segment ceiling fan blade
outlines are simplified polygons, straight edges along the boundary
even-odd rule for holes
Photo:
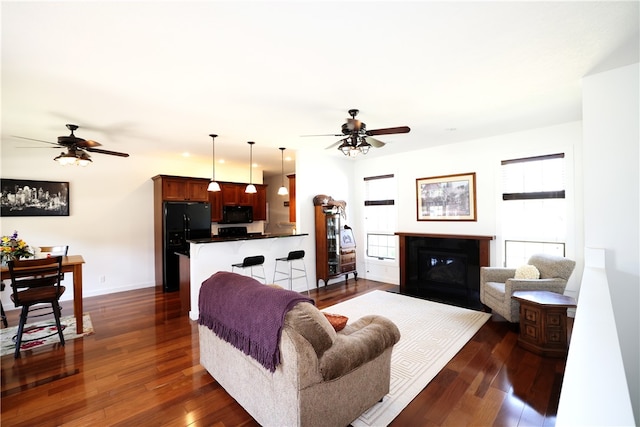
[[[21,149],[27,148],[32,149],[34,148],[39,149],[57,149],[64,148],[66,147],[56,145],[56,146],[47,147],[43,146],[23,146],[15,147]]]
[[[33,141],[45,143],[54,145],[59,148],[59,147],[63,147],[63,146],[57,143],[53,143],[53,142],[36,139],[25,137],[18,136],[12,135],[12,137]]]
[[[301,137],[314,137],[331,136],[336,137],[343,136],[342,134],[317,134],[313,135],[301,135]]]
[[[400,126],[402,127],[398,127],[370,130],[366,131],[366,135],[370,136],[379,135],[395,134],[404,133],[408,133],[411,129],[407,126]]]
[[[103,145],[93,140],[84,140],[84,141],[77,144],[79,146],[83,148],[92,147],[97,147]]]
[[[378,148],[382,147],[386,144],[385,143],[372,137],[366,136],[364,138],[367,143],[368,143],[372,146]]]
[[[336,148],[340,145],[346,140],[344,139],[342,139],[331,145],[325,148],[326,149],[332,149]]]
[[[97,153],[112,155],[123,157],[129,157],[129,154],[125,153],[118,152],[100,149],[89,147],[84,147],[83,149],[90,152]]]

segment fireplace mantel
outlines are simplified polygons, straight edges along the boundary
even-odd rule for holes
[[[416,250],[433,247],[436,252],[441,251],[453,254],[457,249],[465,251],[463,257],[468,257],[468,263],[466,291],[466,304],[473,306],[480,304],[479,297],[479,267],[490,265],[490,242],[496,238],[494,236],[478,235],[435,234],[408,232],[395,232],[399,237],[400,292],[408,294],[425,293],[428,298],[430,293],[437,294],[441,297],[447,293],[446,285],[441,288],[434,282],[425,282],[421,277],[419,270],[423,264],[417,261]],[[453,286],[449,291],[460,291]]]
[[[445,238],[454,239],[477,240],[491,240],[495,239],[495,236],[470,235],[448,234],[429,234],[410,232],[396,232],[395,235],[402,236],[413,236],[431,238]]]

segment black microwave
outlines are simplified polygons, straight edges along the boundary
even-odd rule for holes
[[[253,206],[223,206],[223,217],[221,223],[228,224],[250,223],[253,222]]]

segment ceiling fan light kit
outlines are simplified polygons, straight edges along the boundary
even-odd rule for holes
[[[249,162],[250,170],[250,178],[249,183],[245,189],[245,193],[253,194],[257,193],[257,190],[255,186],[252,182],[252,170],[253,166],[252,155],[252,149],[255,142],[251,141],[247,142],[250,146],[250,164]]]
[[[90,157],[87,153],[70,149],[67,153],[63,152],[58,156],[53,159],[64,166],[72,165],[85,167],[85,166],[89,165],[92,161]]]
[[[212,179],[209,184],[207,190],[207,191],[212,192],[217,192],[221,191],[220,185],[216,182],[215,177],[215,138],[219,135],[213,134],[208,135],[213,138],[212,139]]]
[[[364,138],[356,137],[346,138],[338,148],[345,156],[354,157],[361,153],[364,155],[366,155],[371,147],[371,145]]]
[[[370,144],[365,141],[362,141],[356,148],[365,155],[367,154],[371,146]]]
[[[281,186],[278,190],[278,195],[284,196],[288,195],[288,191],[286,187],[284,185],[284,153],[285,147],[280,147],[279,150],[281,150],[281,163],[282,167],[281,182]]]

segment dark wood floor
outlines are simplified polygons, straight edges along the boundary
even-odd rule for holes
[[[257,424],[215,381],[199,364],[197,330],[196,323],[179,314],[179,293],[163,293],[149,288],[85,299],[85,312],[89,312],[95,329],[94,335],[67,342],[65,348],[57,345],[25,352],[20,360],[8,355],[1,358],[1,421],[3,426],[111,425],[120,426],[253,426]],[[554,426],[565,360],[539,357],[517,346],[517,335],[506,323],[491,319],[394,421],[390,426]],[[391,285],[361,279],[320,289],[312,293],[320,309],[376,289],[396,288]],[[17,311],[7,313],[11,325],[17,324]],[[71,304],[64,303],[64,314],[73,314]]]

